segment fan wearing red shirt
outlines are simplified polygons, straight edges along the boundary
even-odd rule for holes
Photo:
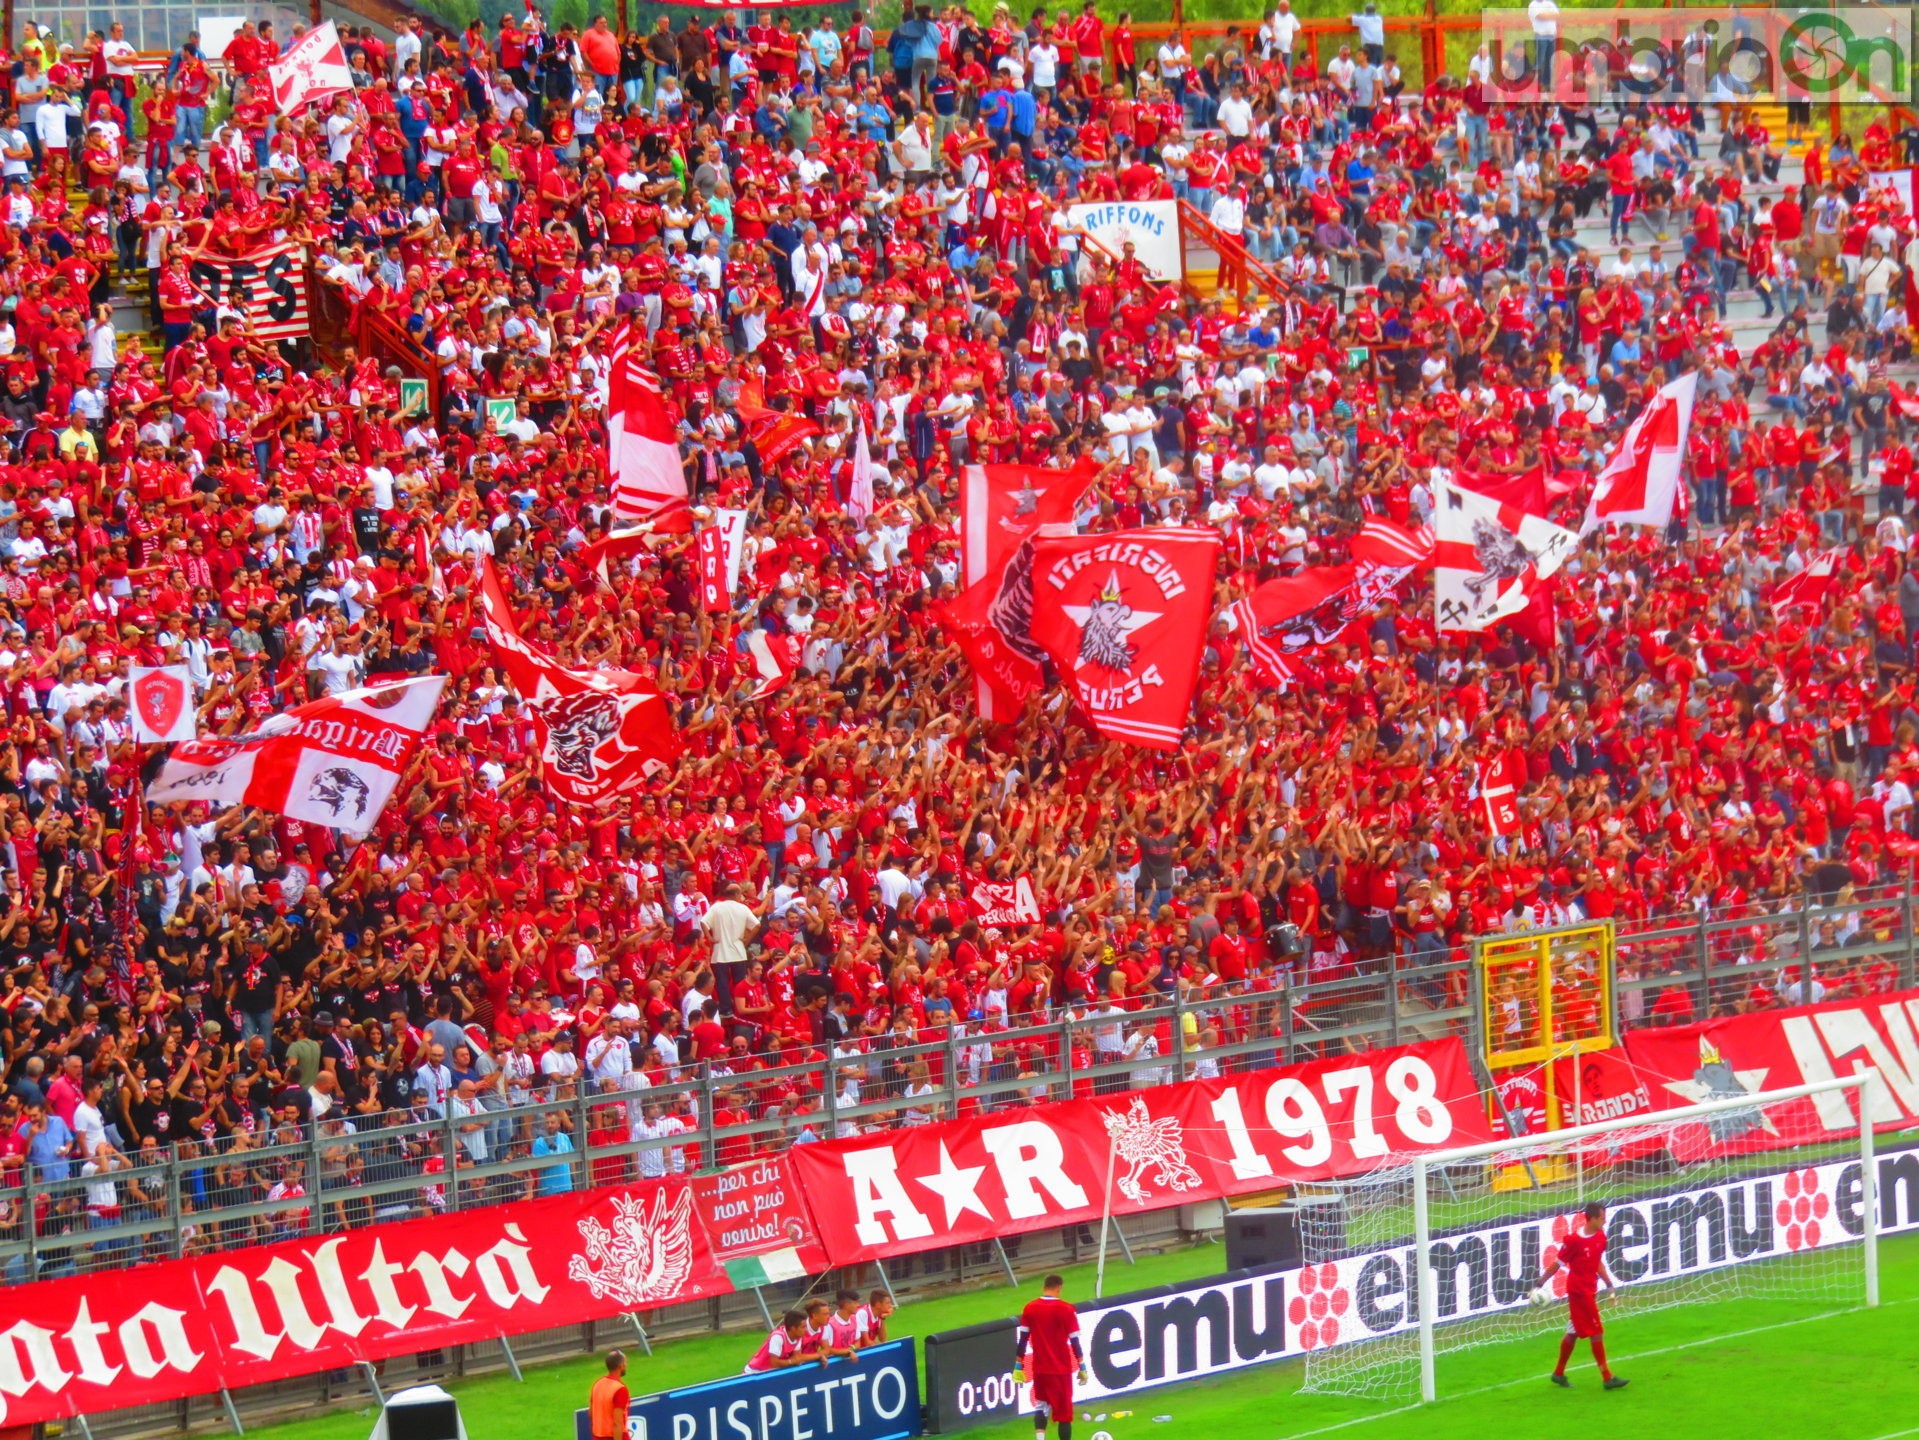
[[[1045,1277],[1041,1295],[1023,1307],[1016,1330],[1015,1382],[1024,1385],[1031,1374],[1035,1435],[1044,1440],[1048,1419],[1056,1421],[1060,1440],[1071,1440],[1074,1379],[1086,1383],[1087,1375],[1080,1339],[1078,1318],[1073,1306],[1062,1298],[1063,1277],[1051,1273]]]
[[[1557,1366],[1550,1379],[1561,1388],[1572,1388],[1564,1372],[1579,1339],[1588,1339],[1606,1390],[1623,1389],[1629,1381],[1612,1373],[1606,1357],[1603,1338],[1604,1331],[1597,1304],[1598,1287],[1602,1279],[1609,1291],[1618,1286],[1606,1263],[1605,1204],[1595,1201],[1584,1206],[1583,1225],[1560,1242],[1554,1263],[1545,1271],[1535,1295],[1545,1291],[1552,1278],[1563,1268],[1568,1274],[1569,1327],[1561,1341]]]

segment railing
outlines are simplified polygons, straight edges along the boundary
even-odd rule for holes
[[[1125,1011],[1070,1014],[982,1034],[951,1030],[934,1042],[880,1040],[858,1053],[733,1072],[724,1062],[688,1067],[652,1089],[605,1091],[565,1084],[512,1105],[497,1091],[483,1093],[484,1114],[453,1117],[418,1104],[406,1112],[330,1114],[315,1125],[260,1116],[252,1133],[217,1140],[203,1136],[128,1155],[126,1168],[86,1176],[72,1162],[26,1168],[22,1182],[0,1192],[0,1284],[69,1275],[528,1197],[555,1163],[569,1164],[574,1187],[729,1164],[781,1150],[802,1137],[826,1138],[1361,1051],[1450,1034],[1471,1035],[1475,1023],[1467,961],[1457,949],[1424,964],[1405,952],[1363,961],[1349,977]],[[1732,1012],[1760,985],[1783,997],[1786,971],[1803,967],[1832,992],[1914,987],[1919,903],[1902,892],[1822,907],[1669,918],[1619,926],[1617,945],[1621,1022],[1628,1028]],[[651,1104],[692,1124],[681,1134],[633,1140],[629,1128]],[[572,1135],[575,1152],[563,1163],[531,1151],[550,1115]],[[1156,1042],[1129,1058],[1117,1048],[1135,1028]]]
[[[1251,294],[1262,294],[1274,300],[1284,299],[1292,290],[1270,264],[1254,257],[1242,238],[1227,234],[1185,199],[1178,202],[1182,250],[1189,236],[1218,255],[1217,292],[1231,291],[1242,309]]]

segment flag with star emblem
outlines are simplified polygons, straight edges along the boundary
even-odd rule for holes
[[[1031,636],[1057,664],[1061,679],[1090,723],[1107,738],[1156,749],[1176,749],[1184,731],[1210,617],[1221,536],[1214,530],[1169,527],[1084,536],[1038,536],[1033,543]]]
[[[1031,639],[1031,539],[1040,533],[1071,533],[1076,506],[1099,472],[1089,461],[1061,470],[1009,465],[966,466],[961,485],[963,593],[944,609],[944,622],[976,671],[978,711],[985,720],[1015,721],[1027,700],[1044,688],[1044,651]]]
[[[614,668],[569,669],[522,637],[492,564],[485,562],[480,574],[481,616],[497,658],[525,702],[539,734],[543,784],[555,795],[568,803],[598,805],[634,791],[678,757],[681,745],[672,724],[670,703],[647,676]]]

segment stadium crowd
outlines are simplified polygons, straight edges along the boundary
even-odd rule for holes
[[[969,1078],[1045,1066],[1046,1040],[993,1038],[1061,1014],[1085,1017],[1083,1063],[1129,1061],[1144,1082],[1257,1032],[1279,987],[1436,961],[1471,934],[1572,919],[1759,910],[1862,891],[1909,872],[1919,745],[1913,669],[1919,598],[1905,515],[1919,488],[1889,367],[1911,356],[1903,289],[1913,223],[1874,172],[1908,136],[1819,139],[1790,186],[1764,125],[1702,108],[1490,106],[1476,86],[1402,71],[1369,9],[1321,70],[1287,7],[1197,58],[1176,33],[1153,45],[1088,0],[1081,10],[918,10],[896,28],[724,11],[627,35],[510,14],[496,31],[346,35],[357,88],[311,114],[277,117],[263,75],[282,38],[247,24],[215,74],[190,40],[156,76],[114,34],[58,47],[26,27],[0,132],[5,467],[0,469],[0,824],[0,1222],[20,1222],[23,1178],[90,1181],[74,1216],[147,1204],[140,1171],[174,1146],[207,1158],[207,1194],[305,1196],[299,1161],[252,1167],[259,1144],[392,1111],[458,1119],[467,1155],[573,1153],[568,1115],[520,1126],[499,1111],[587,1087],[610,1134],[646,1138],[779,1117],[780,1132],[717,1152],[933,1117],[941,1057],[886,1058],[907,1042],[961,1036]],[[960,581],[957,477],[968,462],[1099,463],[1083,528],[1208,524],[1224,534],[1219,609],[1264,579],[1340,559],[1367,516],[1429,520],[1434,476],[1555,479],[1551,516],[1576,528],[1595,472],[1647,395],[1688,367],[1702,376],[1686,468],[1691,510],[1667,532],[1593,533],[1528,624],[1439,633],[1419,581],[1279,689],[1261,681],[1225,618],[1209,636],[1186,744],[1169,754],[1103,743],[1047,694],[1014,724],[984,724],[941,611]],[[190,666],[204,733],[236,734],[297,702],[396,674],[452,676],[430,742],[369,836],[257,812],[133,804],[152,751],[129,741],[126,666]],[[566,661],[646,671],[673,700],[687,755],[632,802],[596,813],[556,803],[540,783],[533,728],[478,628],[476,565],[496,563],[530,637]],[[603,411],[610,326],[630,316],[672,406],[695,504],[750,512],[735,611],[702,614],[691,541],[673,536],[601,579],[579,553],[608,527]],[[364,356],[325,366],[198,291],[188,261],[286,238],[311,247],[318,282],[407,331],[444,376],[438,414],[403,414],[397,373]],[[1285,286],[1245,309],[1161,283],[1073,231],[1070,203],[1179,197]],[[1722,1000],[1743,1009],[1889,985],[1885,967],[1839,963],[1757,977]],[[1495,837],[1475,796],[1481,758],[1509,746],[1527,759],[1520,832]],[[967,905],[974,882],[1028,875],[1045,923],[987,928]],[[743,639],[753,628],[803,641],[800,673],[763,699]],[[1235,998],[1181,1036],[1123,1019],[1174,999]],[[701,1070],[724,1078],[712,1117],[638,1097]],[[848,513],[849,470],[861,426],[882,472],[872,514]],[[1827,588],[1775,610],[1772,595],[1832,544],[1845,550]],[[1735,345],[1722,317],[1750,291],[1777,322],[1756,346]],[[773,459],[742,405],[816,423]],[[151,300],[154,337],[120,333],[115,285]],[[1697,996],[1675,981],[1641,1019],[1693,1019]],[[206,1243],[268,1237],[307,1218],[293,1206]],[[820,1074],[841,1107],[883,1096],[892,1112],[828,1123]],[[702,1162],[696,1137],[639,1168]],[[1610,219],[1610,245],[1581,240],[1591,213]]]

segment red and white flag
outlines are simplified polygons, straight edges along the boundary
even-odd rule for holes
[[[1432,567],[1435,541],[1432,531],[1423,525],[1409,529],[1384,516],[1370,516],[1363,523],[1351,542],[1351,554],[1354,561],[1388,567],[1410,567],[1416,571]]]
[[[193,740],[197,734],[197,716],[190,673],[185,665],[161,667],[131,666],[128,688],[129,707],[132,718],[132,738],[141,743],[173,743]]]
[[[619,323],[610,348],[607,416],[611,503],[614,515],[619,519],[651,521],[657,529],[684,533],[691,529],[686,476],[674,429],[658,381],[632,351],[631,319]]]
[[[1478,631],[1525,609],[1538,580],[1556,573],[1578,548],[1576,535],[1550,522],[1443,481],[1436,485],[1434,594],[1436,627],[1441,630]]]
[[[1079,499],[1098,474],[1097,467],[1083,463],[1064,470],[1005,465],[966,466],[961,479],[962,574],[967,589],[945,609],[944,622],[976,671],[978,713],[985,719],[1006,722],[1015,719],[1028,699],[1042,688],[1044,651],[1031,636],[1031,538],[1040,533],[1070,533]]]
[[[1776,615],[1801,607],[1820,608],[1833,588],[1838,569],[1845,553],[1844,547],[1836,547],[1819,553],[1798,573],[1778,583],[1773,589],[1769,601]]]
[[[1687,445],[1698,378],[1697,372],[1689,372],[1661,388],[1627,428],[1619,449],[1600,472],[1581,530],[1582,536],[1603,524],[1630,524],[1662,528],[1672,520],[1681,487],[1681,469]]]
[[[1336,642],[1360,643],[1364,638],[1364,621],[1381,602],[1392,597],[1400,585],[1415,572],[1412,565],[1390,567],[1368,563],[1307,568],[1298,575],[1271,580],[1227,609],[1264,683],[1285,689],[1298,677],[1297,660],[1306,653]]]
[[[1515,834],[1522,827],[1517,800],[1528,776],[1523,757],[1509,749],[1500,749],[1481,761],[1478,771],[1479,801],[1487,828],[1495,835]]]
[[[702,525],[697,532],[697,565],[702,609],[707,614],[725,613],[731,609],[731,593],[727,581],[726,546],[724,533],[718,525]]]
[[[617,669],[570,670],[523,639],[490,561],[484,563],[480,574],[481,616],[498,658],[519,691],[539,732],[543,782],[555,796],[571,804],[598,805],[635,790],[678,757],[681,745],[674,730],[668,701],[647,677]]]
[[[746,636],[747,648],[760,680],[751,694],[752,699],[762,699],[783,687],[799,669],[802,661],[803,643],[799,637],[788,634],[772,635],[756,629]]]
[[[981,880],[973,884],[967,895],[977,919],[984,925],[999,926],[1038,924],[1043,918],[1030,875],[1021,875],[1010,881]]]
[[[278,114],[288,115],[315,104],[324,104],[338,94],[351,92],[354,87],[350,66],[335,23],[328,20],[305,35],[280,58],[269,63],[269,78]]]
[[[857,425],[855,443],[851,459],[845,510],[855,523],[863,521],[873,512],[875,504],[874,469],[865,423],[862,416]]]
[[[1052,656],[1066,685],[1097,731],[1105,737],[1157,749],[1176,749],[1185,728],[1210,617],[1221,535],[1215,530],[1170,527],[1086,536],[1038,536],[1033,540],[1031,636]]]
[[[238,736],[199,739],[176,745],[147,797],[150,803],[189,802],[249,805],[326,828],[359,833],[370,831],[408,766],[432,717],[447,676],[430,675],[343,692],[271,717],[256,731]]]

